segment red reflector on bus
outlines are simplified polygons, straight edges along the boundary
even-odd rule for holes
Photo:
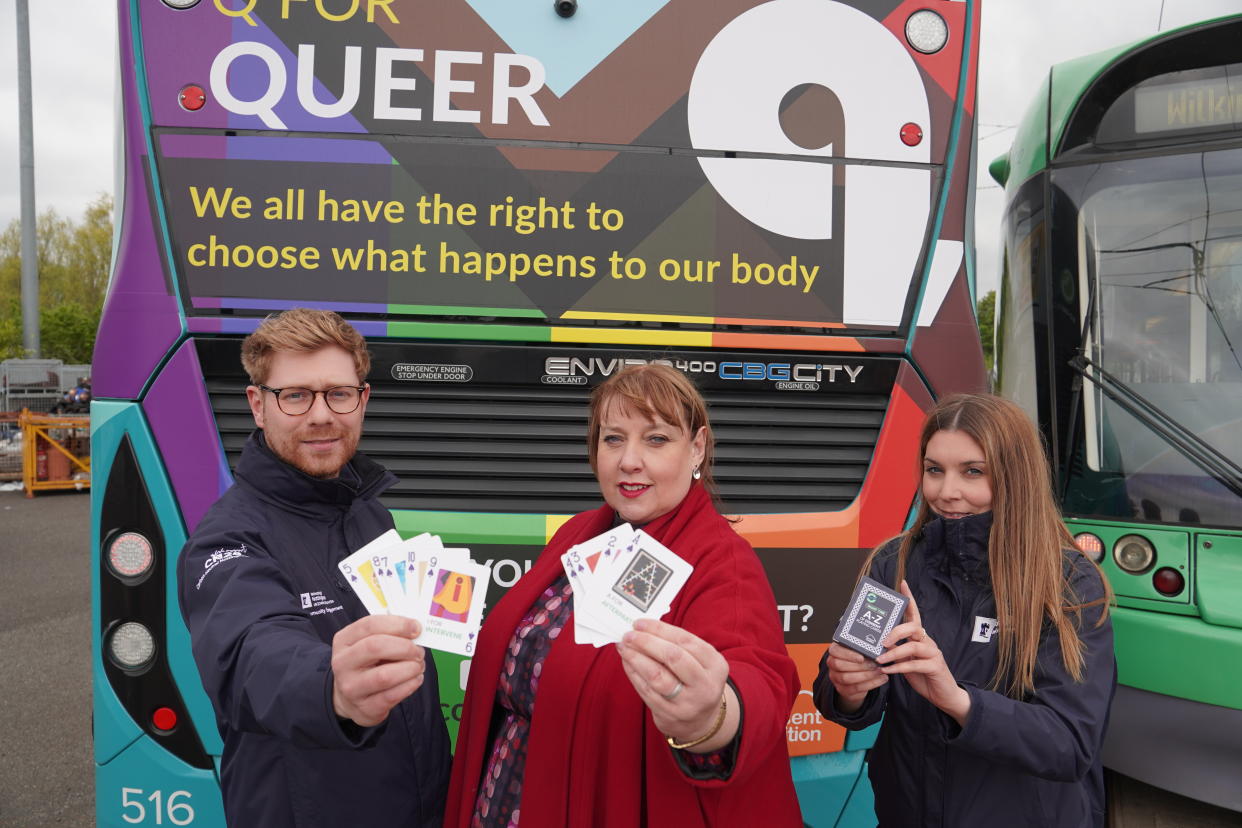
[[[181,107],[188,111],[196,111],[202,108],[205,104],[205,92],[202,87],[195,85],[188,85],[180,91],[178,99]]]
[[[178,719],[176,712],[167,707],[159,707],[153,713],[151,719],[153,726],[157,729],[163,731],[169,731],[176,727]]]
[[[923,140],[923,131],[919,125],[911,122],[902,126],[900,132],[900,137],[903,143],[911,147],[916,146]]]
[[[1174,596],[1182,592],[1185,585],[1185,581],[1181,573],[1174,569],[1166,567],[1156,571],[1153,576],[1153,585],[1157,591],[1166,596]]]

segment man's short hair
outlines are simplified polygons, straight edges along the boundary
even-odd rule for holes
[[[278,352],[314,352],[329,346],[338,346],[350,353],[353,359],[359,384],[364,384],[370,368],[371,356],[364,339],[356,329],[335,312],[308,308],[293,308],[280,313],[269,315],[242,343],[241,356],[242,364],[252,384],[265,384],[270,373],[272,357]]]

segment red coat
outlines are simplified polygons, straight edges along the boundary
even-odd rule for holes
[[[680,771],[664,738],[626,676],[614,646],[575,645],[572,616],[546,656],[535,703],[520,808],[522,825],[531,828],[609,828],[721,826],[802,826],[784,736],[788,715],[800,687],[795,667],[784,646],[773,594],[753,548],[716,511],[702,486],[694,485],[677,509],[645,526],[646,531],[696,568],[663,620],[687,629],[706,640],[725,656],[743,708],[742,735],[734,769],[728,780],[693,780]],[[538,597],[562,572],[559,556],[571,546],[609,529],[615,513],[606,506],[575,516],[556,533],[530,572],[492,609],[484,625],[470,673],[446,809],[445,828],[468,828],[489,748],[488,733],[505,650],[518,623]]]

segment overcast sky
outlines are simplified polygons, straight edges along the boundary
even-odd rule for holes
[[[1242,10],[1242,0],[1162,0],[1144,0],[984,0],[978,111],[980,125],[978,189],[976,212],[979,291],[991,290],[996,284],[1002,192],[987,175],[986,164],[1009,147],[1014,126],[1051,64],[1189,23]],[[36,210],[54,209],[76,219],[90,200],[113,189],[115,4],[106,0],[73,0],[67,3],[30,0],[35,158]],[[0,61],[0,121],[0,229],[19,214],[19,155],[17,123],[15,0],[0,0]],[[930,7],[945,0],[928,0]]]

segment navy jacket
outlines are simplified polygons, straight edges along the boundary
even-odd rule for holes
[[[343,825],[440,827],[450,767],[449,741],[440,706],[434,661],[428,651],[425,681],[418,691],[391,711],[385,724],[365,729],[336,717],[332,704],[331,641],[336,632],[367,613],[336,568],[337,562],[394,526],[390,513],[375,498],[396,479],[375,462],[357,454],[335,480],[315,479],[274,457],[257,430],[245,446],[232,487],[212,506],[186,544],[177,567],[181,608],[191,635],[194,658],[213,707],[224,744],[221,772],[226,817],[229,826],[338,828]]]
[[[884,828],[903,826],[961,828],[1019,826],[1070,828],[1104,825],[1104,795],[1100,754],[1116,680],[1111,621],[1098,626],[1102,605],[1083,610],[1078,632],[1084,647],[1084,681],[1077,683],[1064,671],[1057,630],[1045,623],[1039,647],[1033,694],[1019,701],[987,689],[995,669],[998,640],[988,619],[997,618],[988,567],[988,536],[993,516],[989,513],[955,520],[934,519],[927,525],[907,560],[906,579],[919,606],[924,628],[940,648],[956,680],[971,696],[971,707],[964,728],[924,699],[898,674],[869,694],[856,714],[844,715],[835,709],[835,690],[823,665],[814,686],[815,705],[826,717],[855,731],[873,724],[886,714],[869,761],[877,817]],[[1104,586],[1096,568],[1075,550],[1065,552],[1064,568],[1079,603],[1101,599]],[[892,541],[876,556],[869,576],[895,587],[898,541]]]

